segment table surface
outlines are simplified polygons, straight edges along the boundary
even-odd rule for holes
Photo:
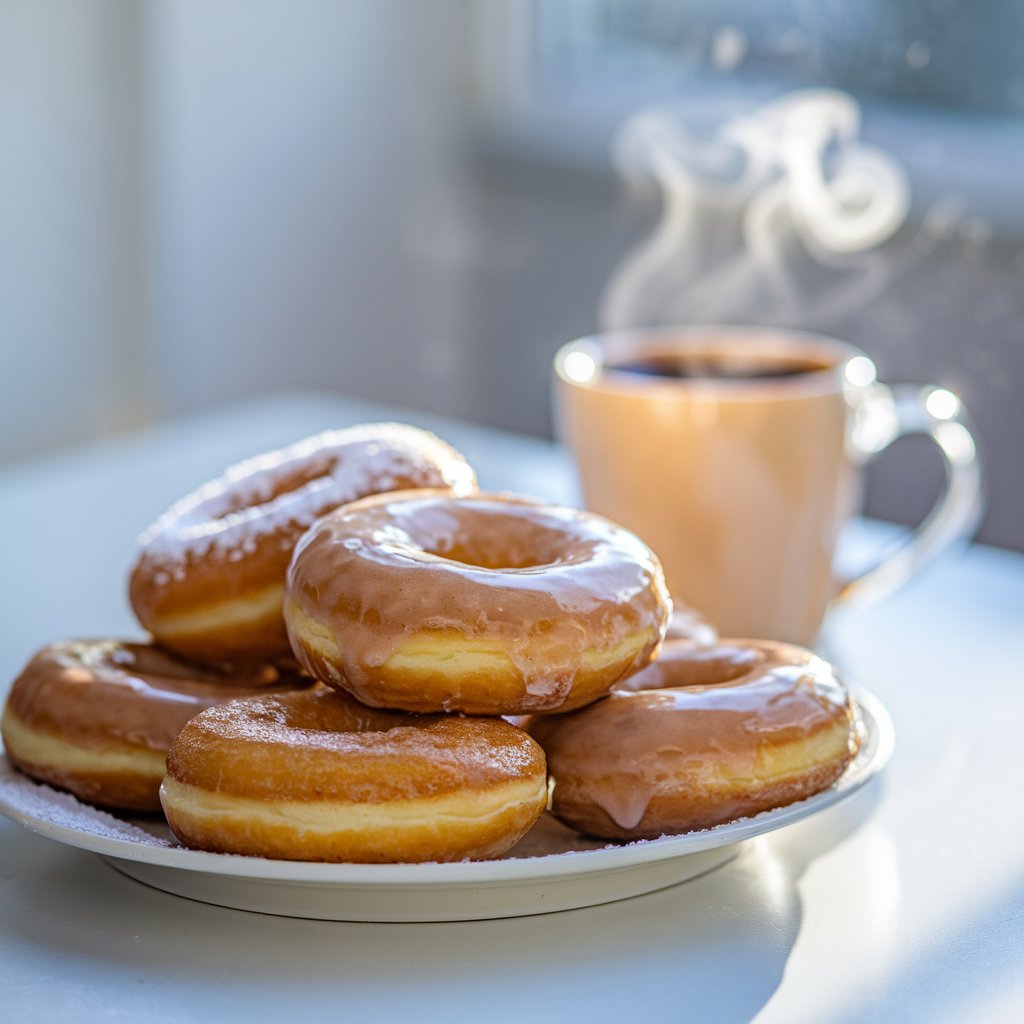
[[[278,918],[200,904],[145,887],[118,874],[97,856],[63,846],[0,818],[0,1021],[206,1021],[244,1015],[251,1021],[300,1019],[555,1020],[623,1021],[639,1012],[653,1020],[859,1021],[863,1020],[984,1021],[1024,1019],[1024,832],[1017,794],[1024,699],[1024,557],[974,546],[937,563],[897,595],[873,609],[831,616],[821,643],[849,680],[869,686],[891,710],[897,730],[897,751],[885,773],[844,805],[748,845],[739,858],[703,877],[651,895],[595,908],[527,918],[446,924],[353,924]],[[0,547],[7,597],[0,625],[0,680],[11,680],[35,648],[61,636],[138,635],[124,597],[135,535],[175,499],[236,459],[332,426],[395,417],[433,428],[465,452],[485,486],[574,501],[575,479],[564,452],[543,442],[347,399],[312,394],[262,399],[11,467],[0,473]]]

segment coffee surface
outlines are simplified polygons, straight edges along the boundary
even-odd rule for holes
[[[607,368],[616,372],[678,380],[715,380],[736,381],[792,378],[828,368],[825,363],[796,358],[788,359],[773,355],[758,356],[745,354],[724,356],[711,353],[653,353],[625,361],[610,363]]]

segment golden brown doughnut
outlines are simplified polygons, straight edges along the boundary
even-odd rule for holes
[[[263,663],[290,654],[281,612],[285,574],[296,541],[317,517],[351,500],[378,492],[419,487],[450,487],[460,494],[475,487],[474,474],[461,455],[430,433],[402,424],[373,424],[323,433],[291,446],[241,462],[175,504],[141,536],[139,556],[130,576],[130,600],[140,622],[166,647],[187,658],[212,664]]]
[[[3,741],[12,762],[29,776],[69,791],[89,802],[107,807],[135,810],[160,810],[158,790],[165,771],[166,752],[187,720],[206,708],[234,697],[309,687],[313,681],[293,675],[284,676],[270,666],[254,673],[227,675],[187,665],[152,645],[105,640],[55,642],[37,653],[14,682],[1,719]]]
[[[419,492],[377,496],[347,506],[321,519],[300,542],[289,570],[285,616],[295,655],[313,675],[371,705],[418,711],[460,711],[477,715],[577,708],[603,696],[618,679],[646,664],[661,642],[671,609],[660,566],[651,551],[633,534],[593,514],[508,496]]]
[[[545,750],[554,784],[552,810],[563,822],[585,833],[612,838],[639,839],[699,830],[801,800],[831,785],[842,773],[858,748],[854,708],[848,693],[827,662],[800,647],[767,641],[724,640],[710,647],[679,639],[666,642],[658,660],[617,687],[607,699],[569,715],[536,717],[528,728]]]
[[[451,861],[499,856],[527,831],[545,807],[547,786],[543,752],[527,734],[499,719],[417,715],[367,708],[345,694],[321,688],[309,692],[232,702],[201,713],[186,726],[171,748],[160,798],[171,827],[184,844],[206,850],[294,860],[373,862]]]

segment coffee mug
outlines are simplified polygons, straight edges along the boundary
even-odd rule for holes
[[[981,510],[980,472],[973,438],[962,420],[959,399],[945,388],[880,384],[872,361],[858,349],[837,340],[791,330],[727,326],[623,330],[584,338],[562,347],[555,359],[556,432],[575,457],[587,507],[635,531],[659,554],[674,599],[701,610],[724,636],[771,638],[812,644],[828,606],[835,600],[874,600],[899,586],[921,566],[976,526]],[[930,514],[895,553],[855,579],[838,580],[833,567],[839,533],[859,506],[863,465],[897,438],[910,432],[928,434],[941,450],[947,471],[944,490]]]

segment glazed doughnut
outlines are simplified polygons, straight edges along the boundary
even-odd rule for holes
[[[130,600],[140,622],[164,646],[189,659],[215,664],[267,662],[290,653],[281,614],[285,574],[296,540],[320,515],[349,501],[377,492],[420,487],[450,487],[460,493],[474,489],[474,474],[461,455],[433,435],[413,427],[397,424],[373,424],[323,433],[286,448],[243,461],[175,504],[141,536],[139,556],[130,577]]]
[[[69,791],[90,803],[127,810],[160,811],[158,792],[165,770],[166,753],[172,741],[189,719],[202,710],[233,697],[308,687],[312,680],[282,675],[269,666],[258,673],[225,675],[189,666],[150,645],[107,640],[53,643],[36,654],[13,684],[2,717],[2,738],[12,763],[31,777]]]
[[[513,497],[419,492],[368,498],[323,517],[301,540],[289,570],[285,614],[293,651],[313,675],[371,705],[417,711],[460,711],[472,714],[504,714],[580,707],[606,694],[615,681],[646,664],[660,644],[671,609],[658,559],[633,534],[593,514]]]
[[[829,663],[795,645],[765,641],[725,640],[711,647],[680,640],[666,642],[658,661],[618,686],[607,699],[570,715],[537,717],[528,726],[545,750],[554,784],[552,811],[561,821],[583,832],[608,838],[640,839],[699,830],[801,800],[835,783],[854,755],[858,745],[854,705]]]
[[[538,745],[525,733],[498,719],[414,715],[368,708],[344,694],[321,687],[309,692],[232,702],[201,713],[186,726],[171,749],[161,796],[168,823],[184,844],[206,850],[294,860],[369,862],[416,862],[490,858],[501,854],[529,829],[546,805],[547,786],[544,756]]]

